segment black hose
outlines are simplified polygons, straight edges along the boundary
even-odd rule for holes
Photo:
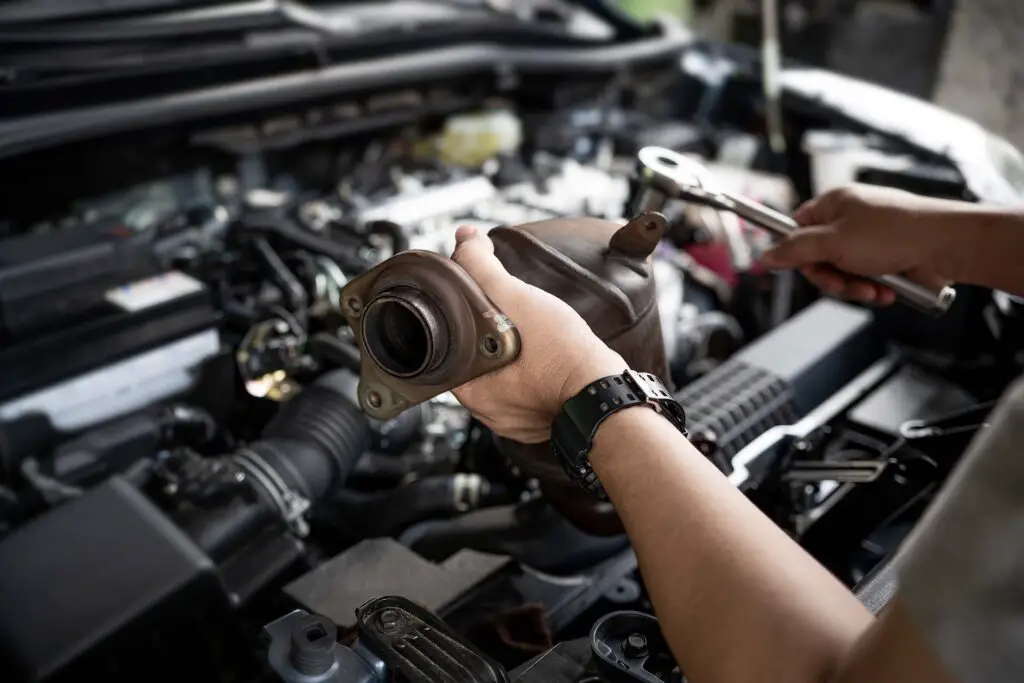
[[[359,522],[349,530],[350,535],[366,538],[393,536],[413,524],[427,519],[448,517],[507,501],[509,493],[503,488],[495,486],[477,475],[457,474],[424,477],[397,488],[378,493],[363,493],[347,490],[338,490],[332,494],[330,500],[331,516],[341,520],[355,520]]]
[[[370,234],[381,234],[387,236],[391,242],[392,250],[392,255],[410,249],[410,242],[403,228],[398,224],[391,221],[383,220],[375,220],[367,223],[365,227]]]
[[[343,485],[356,461],[368,448],[370,441],[370,426],[368,418],[353,401],[347,388],[354,376],[345,371],[337,371],[324,375],[284,406],[264,430],[261,439],[226,457],[241,472],[257,497],[251,500],[237,498],[222,506],[197,510],[190,514],[179,515],[190,536],[215,559],[225,558],[250,541],[263,529],[268,521],[293,521],[288,507],[291,494],[298,494],[313,504],[322,503],[330,493]]]
[[[319,332],[312,335],[307,342],[306,349],[311,356],[320,362],[322,366],[345,369],[357,374],[361,371],[361,363],[359,349],[352,344],[340,339],[336,335],[326,332]]]
[[[196,508],[177,515],[176,520],[181,527],[206,554],[216,562],[224,561],[237,551],[246,545],[264,529],[276,519],[276,511],[270,506],[241,498],[237,498],[220,507],[214,508]]]
[[[286,403],[264,431],[261,440],[250,447],[292,488],[315,503],[329,491],[344,484],[357,459],[368,449],[370,442],[370,425],[367,417],[351,399],[347,390],[353,376],[345,371],[336,371],[324,375],[295,398]]]
[[[160,407],[157,412],[162,443],[171,448],[184,445],[197,446],[210,443],[220,435],[221,431],[215,419],[205,410],[197,406],[186,404],[173,404]]]
[[[245,230],[272,235],[288,244],[334,260],[346,273],[360,273],[366,271],[372,265],[368,260],[353,254],[349,246],[312,233],[285,217],[263,213],[245,217]]]
[[[305,290],[298,278],[287,266],[265,237],[259,236],[253,240],[253,245],[264,264],[270,271],[273,282],[283,290],[289,305],[289,310],[301,313],[306,311],[308,303],[308,298]]]

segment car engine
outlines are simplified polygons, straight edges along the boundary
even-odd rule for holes
[[[629,680],[683,680],[660,636],[626,536],[582,529],[553,505],[539,479],[504,456],[493,435],[446,392],[387,420],[372,420],[358,405],[360,351],[342,313],[341,291],[352,278],[409,249],[450,255],[460,224],[485,229],[585,215],[626,224],[636,186],[637,151],[654,143],[702,160],[731,190],[785,213],[815,193],[855,180],[940,196],[997,203],[1020,195],[1012,180],[1020,155],[999,146],[1000,172],[848,108],[835,99],[864,85],[788,71],[787,151],[772,150],[751,56],[670,36],[672,46],[601,69],[552,73],[544,82],[511,66],[476,77],[427,79],[415,85],[379,83],[340,94],[151,125],[20,152],[0,162],[0,577],[0,655],[11,681],[63,681],[98,675],[114,680],[511,680],[577,680],[581,670],[608,677],[609,652],[649,664]],[[772,238],[733,214],[669,201],[666,236],[652,256],[662,346],[689,427],[730,480],[876,610],[891,593],[889,562],[1019,366],[1022,302],[1003,293],[962,288],[950,313],[935,319],[904,308],[874,311],[819,296],[799,275],[760,269],[757,256]],[[399,634],[430,642],[417,669],[398,656]],[[474,678],[457,678],[441,654],[454,646]]]

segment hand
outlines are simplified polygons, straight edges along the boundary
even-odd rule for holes
[[[454,396],[497,435],[524,443],[540,443],[548,440],[552,421],[564,403],[590,383],[606,376],[622,373],[627,367],[623,359],[596,337],[587,324],[569,305],[549,293],[527,284],[508,273],[494,255],[492,241],[474,228],[462,226],[456,234],[457,245],[452,257],[478,283],[489,298],[517,327],[521,342],[521,352],[518,359],[510,365],[476,379],[456,389]]]
[[[801,206],[794,215],[797,222],[806,227],[763,254],[764,265],[775,268],[799,268],[806,277],[827,293],[871,304],[889,305],[895,301],[895,293],[888,288],[854,276],[874,276],[888,274],[905,274],[914,281],[937,288],[948,284],[948,278],[939,272],[937,248],[941,240],[938,219],[960,208],[960,203],[923,197],[895,189],[863,185],[858,185],[829,191]]]

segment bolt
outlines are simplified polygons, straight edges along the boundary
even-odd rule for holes
[[[622,642],[622,646],[624,655],[629,658],[640,658],[648,655],[648,646],[647,639],[641,634],[635,633],[627,636]]]
[[[397,628],[399,615],[396,609],[385,609],[380,613],[379,618],[381,625],[384,630],[393,630]]]
[[[346,302],[348,306],[353,312],[358,313],[362,310],[362,304],[360,300],[355,297],[351,297]]]
[[[488,335],[481,340],[481,349],[484,355],[490,357],[497,356],[500,350],[500,344],[497,339],[492,336]]]
[[[294,667],[301,673],[307,676],[316,676],[326,673],[333,664],[337,633],[336,626],[324,618],[311,615],[307,615],[296,623],[293,627],[291,635],[290,659]]]
[[[380,408],[382,404],[382,397],[378,392],[374,391],[369,391],[366,396],[367,402],[372,408]]]

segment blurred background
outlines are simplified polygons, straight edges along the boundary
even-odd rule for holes
[[[1024,64],[1019,47],[1024,36],[1024,3],[1017,0],[778,0],[785,55],[928,99],[973,120],[1024,148]],[[700,37],[756,43],[760,35],[762,0],[619,0],[623,9],[647,19],[665,13],[684,17]]]

